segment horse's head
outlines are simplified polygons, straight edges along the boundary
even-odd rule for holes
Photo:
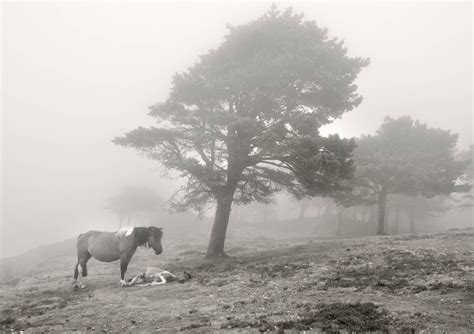
[[[149,234],[147,241],[149,247],[153,248],[153,251],[154,249],[156,255],[158,255],[162,253],[162,246],[161,241],[163,234],[162,230],[163,229],[152,226],[150,226],[149,228],[148,226]]]

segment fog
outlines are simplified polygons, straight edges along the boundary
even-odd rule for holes
[[[173,74],[184,71],[198,60],[198,56],[219,45],[227,31],[225,24],[240,25],[258,17],[270,8],[270,3],[63,3],[3,3],[2,8],[2,92],[1,257],[12,256],[37,246],[71,238],[88,229],[117,229],[117,217],[105,209],[108,198],[116,194],[125,186],[148,187],[156,190],[165,200],[178,188],[179,181],[161,178],[159,165],[115,144],[111,140],[138,126],[150,126],[154,120],[147,115],[148,106],[167,99]],[[278,3],[280,10],[289,6],[329,30],[330,35],[344,39],[350,55],[370,58],[371,64],[361,72],[356,82],[364,99],[361,105],[324,129],[324,133],[338,133],[345,138],[374,133],[387,114],[394,117],[409,115],[433,127],[439,127],[459,134],[458,148],[465,149],[472,144],[472,12],[470,3],[359,3],[355,4],[303,3]],[[297,213],[297,204],[285,202],[289,211]],[[185,217],[195,223],[193,214]],[[233,221],[232,229],[238,229],[237,222]]]

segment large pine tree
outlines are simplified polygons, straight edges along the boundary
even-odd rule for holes
[[[276,191],[285,190],[298,197],[310,194],[326,195],[341,188],[340,180],[351,177],[353,169],[351,157],[354,146],[354,141],[341,139],[336,135],[325,137],[320,135],[319,128],[357,106],[362,100],[353,83],[362,67],[368,65],[368,60],[348,57],[342,41],[329,37],[326,29],[319,28],[315,22],[305,22],[301,15],[293,14],[290,9],[281,14],[273,5],[271,10],[256,20],[244,25],[229,28],[229,32],[221,46],[200,57],[199,61],[185,72],[174,76],[170,95],[167,100],[151,107],[150,115],[156,118],[157,126],[149,128],[140,127],[113,141],[117,144],[137,149],[148,157],[156,160],[168,169],[178,170],[186,182],[173,199],[175,209],[182,210],[191,208],[199,210],[210,203],[216,203],[216,212],[207,254],[208,258],[223,256],[226,231],[233,202],[248,203],[255,201],[268,202]]]

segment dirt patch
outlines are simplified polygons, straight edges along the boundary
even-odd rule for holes
[[[311,267],[311,265],[304,263],[289,263],[283,262],[285,263],[267,264],[254,264],[246,266],[247,271],[259,274],[263,278],[278,278],[276,277],[286,278],[291,277],[297,274],[300,270],[307,269]]]
[[[205,252],[196,250],[189,250],[178,253],[181,256],[191,256],[189,255],[196,256],[201,256],[201,258],[204,254],[205,256]]]
[[[24,302],[20,304],[10,304],[3,308],[0,317],[0,325],[2,330],[20,329],[27,328],[31,325],[28,320],[31,318],[44,315],[66,307],[69,303],[79,303],[86,298],[90,298],[92,293],[85,290],[75,291],[71,289],[53,290],[44,290],[36,293],[35,289],[30,289],[33,291],[29,291],[23,294]]]
[[[332,275],[326,278],[325,283],[325,287],[341,287],[343,288],[354,287],[358,290],[362,290],[370,286],[375,289],[386,289],[393,293],[405,289],[410,289],[414,292],[420,292],[426,290],[439,290],[443,291],[464,288],[464,285],[454,282],[433,282],[421,285],[413,283],[416,279],[420,280],[424,280],[431,275],[444,275],[456,272],[463,273],[462,269],[463,261],[458,259],[452,254],[438,254],[431,250],[426,250],[422,249],[415,251],[391,249],[383,252],[383,257],[381,262],[377,264],[370,262],[371,258],[357,257],[350,257],[342,260],[335,264],[337,269]]]
[[[211,325],[211,324],[209,321],[205,320],[201,320],[201,322],[192,323],[192,324],[184,326],[180,328],[180,331],[193,330],[198,328],[207,327]]]
[[[282,331],[295,332],[311,329],[330,332],[409,332],[415,330],[459,332],[474,332],[472,310],[474,291],[472,256],[472,236],[452,234],[452,238],[436,235],[406,241],[385,237],[373,237],[304,243],[299,240],[285,240],[286,246],[282,246],[282,242],[268,240],[256,246],[255,240],[229,240],[229,249],[240,254],[214,262],[203,258],[202,246],[179,247],[173,245],[157,259],[145,251],[136,253],[129,272],[138,271],[147,266],[159,266],[174,272],[190,271],[194,278],[186,284],[169,284],[146,288],[124,289],[117,286],[118,268],[116,264],[91,263],[86,289],[75,291],[70,286],[71,266],[75,258],[65,258],[22,279],[16,286],[0,285],[0,332],[13,329],[40,332],[94,331],[113,332],[148,332],[156,330],[161,333],[192,332],[218,332],[234,328],[233,332]]]
[[[309,305],[305,305],[305,311],[292,319],[278,320],[273,320],[266,316],[261,316],[254,321],[243,321],[236,319],[232,319],[227,323],[222,325],[222,329],[239,328],[258,328],[259,332],[274,331],[295,330],[302,331],[311,330],[334,331],[343,330],[351,332],[370,331],[388,331],[392,326],[393,320],[389,315],[387,310],[372,303],[331,303],[329,304],[317,304],[313,310]]]
[[[429,275],[435,273],[440,274],[460,270],[458,261],[453,254],[438,254],[432,250],[424,250],[422,249],[415,252],[404,250],[390,250],[385,253],[385,260],[390,269],[402,271],[415,271],[422,275]]]

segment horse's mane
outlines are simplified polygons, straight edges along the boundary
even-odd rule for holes
[[[134,228],[132,227],[121,227],[116,233],[116,235],[120,237],[125,236],[131,235],[133,232]]]
[[[140,246],[146,243],[151,233],[160,238],[162,237],[163,233],[161,229],[153,226],[149,226],[151,227],[135,227],[132,234],[137,242],[137,245]]]

